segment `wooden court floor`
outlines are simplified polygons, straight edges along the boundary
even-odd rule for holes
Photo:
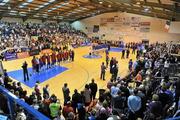
[[[44,82],[40,84],[41,90],[47,84],[49,84],[50,90],[50,94],[55,94],[61,100],[63,99],[62,88],[64,83],[67,83],[69,88],[72,96],[74,89],[78,89],[79,92],[84,89],[85,84],[86,84],[90,83],[92,78],[94,78],[96,83],[98,84],[98,88],[100,89],[102,88],[106,88],[106,85],[108,81],[109,81],[111,76],[109,72],[109,69],[107,69],[106,74],[106,81],[100,80],[100,66],[102,62],[105,62],[105,53],[101,53],[102,58],[98,59],[91,59],[83,58],[83,55],[85,55],[89,53],[90,47],[81,47],[75,49],[75,61],[70,63],[62,63],[61,65],[68,68],[68,70]],[[125,76],[128,72],[128,62],[130,58],[134,61],[135,59],[135,55],[130,54],[130,55],[129,59],[121,59],[121,52],[110,52],[110,58],[115,56],[118,61],[119,67],[119,76],[121,77]],[[31,67],[31,61],[32,57],[29,57],[29,58],[13,60],[11,61],[4,61],[3,64],[4,69],[7,69],[7,71],[20,70],[23,62],[26,61],[28,62],[28,66]],[[34,88],[31,88],[23,84],[23,88],[28,91],[28,94],[31,94]]]

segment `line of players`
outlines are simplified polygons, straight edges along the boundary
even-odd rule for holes
[[[45,54],[39,57],[39,58],[34,56],[32,60],[31,60],[33,71],[33,72],[37,72],[38,73],[43,70],[48,69],[55,66],[57,64],[59,64],[59,66],[61,62],[70,61],[74,61],[74,56],[75,54],[73,50],[65,50],[67,51],[63,51],[57,52],[59,53],[54,52],[51,54]]]

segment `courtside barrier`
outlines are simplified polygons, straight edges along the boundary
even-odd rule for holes
[[[50,49],[45,49],[41,51],[41,54],[50,54],[54,52]]]
[[[179,117],[169,118],[165,120],[180,120],[180,116]]]
[[[40,53],[39,49],[36,49],[29,51],[29,54],[30,56],[39,55],[39,51]]]
[[[5,88],[1,86],[0,87],[0,93],[2,93],[7,99],[8,106],[7,106],[9,110],[10,114],[9,117],[10,115],[10,119],[15,119],[14,116],[15,118],[14,114],[15,114],[14,108],[15,110],[14,105],[18,104],[16,105],[18,105],[24,109],[27,117],[27,119],[32,120],[50,120],[50,119],[43,115],[43,114],[36,110],[32,107],[26,103],[22,100],[17,97]]]
[[[17,53],[8,53],[8,52],[4,54],[5,61],[6,60],[12,60],[17,59]]]
[[[19,52],[21,53],[17,53],[17,58],[20,59],[29,57],[29,52]]]

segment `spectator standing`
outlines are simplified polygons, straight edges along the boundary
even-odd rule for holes
[[[106,54],[106,68],[108,68],[109,62],[109,54]]]
[[[22,66],[23,69],[24,81],[29,80],[28,69],[27,70],[28,65],[26,61],[25,61]]]
[[[118,73],[118,68],[117,63],[113,65],[112,70],[112,79],[116,80]]]
[[[152,101],[150,102],[148,106],[150,111],[150,113],[152,113],[154,117],[153,119],[157,119],[158,117],[162,116],[162,112],[163,110],[161,102],[159,100],[159,96],[155,94],[152,96]]]
[[[122,53],[121,59],[124,59],[125,54],[125,50],[123,48]]]
[[[75,53],[73,49],[72,52],[72,61],[74,61]]]
[[[2,85],[4,85],[4,80],[2,76],[2,74],[0,74],[0,85],[4,86]]]
[[[170,65],[169,59],[168,61],[167,59],[164,63],[164,75],[170,74],[168,72]]]
[[[40,62],[38,58],[38,57],[35,58],[36,64],[36,72],[39,73],[40,66]]]
[[[131,73],[133,65],[132,59],[130,59],[128,64],[128,68]]]
[[[101,79],[105,80],[105,76],[106,68],[104,64],[104,62],[102,62],[101,68],[101,72],[100,79]]]
[[[94,79],[92,79],[92,81],[89,85],[89,87],[91,91],[91,100],[94,100],[96,98],[96,94],[98,89],[97,85],[94,81]]]
[[[25,114],[23,109],[21,108],[19,108],[18,111],[16,118],[16,120],[26,120],[27,118]]]
[[[71,107],[71,102],[69,100],[67,103],[63,108],[62,112],[64,117],[67,118],[69,113],[72,112],[74,112],[72,106]]]
[[[45,96],[49,98],[49,84],[48,84],[44,87],[43,88],[43,96]]]
[[[52,100],[52,102],[49,106],[51,119],[57,118],[58,116],[58,114],[62,108],[61,108],[59,100],[58,102],[56,97],[55,96]]]
[[[126,51],[126,58],[129,58],[130,50],[128,48]]]
[[[114,63],[114,58],[112,57],[110,61],[110,72],[112,75],[112,67]]]
[[[89,89],[89,85],[86,84],[85,87],[84,92],[85,102],[85,106],[89,106],[89,105],[91,101],[91,90]]]
[[[176,88],[175,89],[175,98],[176,106],[176,110],[178,110],[178,103],[180,99],[180,79],[176,81],[175,84]]]
[[[74,94],[72,96],[72,106],[75,113],[76,113],[76,111],[78,103],[82,103],[81,96],[80,92],[79,94],[76,88],[74,91]]]
[[[64,98],[64,106],[70,99],[70,95],[69,97],[70,91],[68,87],[68,85],[69,84],[65,83],[62,89]]]
[[[136,120],[138,117],[138,112],[141,108],[141,99],[138,95],[137,97],[138,90],[136,88],[134,91],[134,94],[129,96],[128,99],[128,104],[129,114],[128,119],[131,120]]]

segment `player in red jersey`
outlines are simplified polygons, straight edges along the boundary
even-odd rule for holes
[[[50,55],[49,54],[46,56],[47,62],[47,69],[51,67]]]
[[[62,60],[65,61],[65,52],[63,50],[62,55]]]
[[[42,57],[43,67],[44,68],[46,68],[46,57],[45,53]]]
[[[51,56],[52,66],[55,66],[56,64],[56,53],[54,51]]]
[[[65,61],[69,60],[68,59],[68,51],[65,51]]]
[[[39,65],[40,72],[42,70],[43,66],[43,60],[41,55],[39,59],[39,63],[40,67]]]
[[[60,58],[61,60],[60,56],[61,57],[60,51],[56,56],[58,64],[60,65],[60,60],[61,62]]]
[[[31,61],[32,64],[33,74],[36,70],[36,59],[34,55],[33,58]]]

